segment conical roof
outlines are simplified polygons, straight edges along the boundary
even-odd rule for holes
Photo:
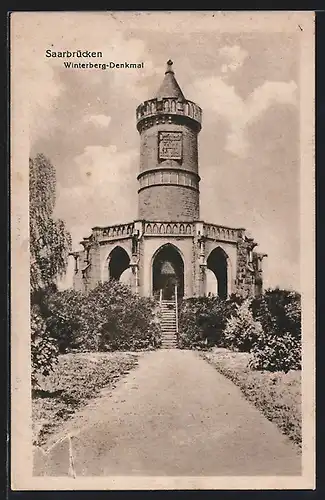
[[[164,79],[155,97],[159,99],[164,98],[175,98],[185,100],[185,98],[182,92],[174,75],[174,72],[172,68],[173,63],[170,59],[167,63],[167,67]]]

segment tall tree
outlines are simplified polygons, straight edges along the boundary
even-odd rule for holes
[[[71,251],[71,237],[69,233],[66,229],[63,221],[59,219],[55,219],[53,215],[56,197],[56,174],[55,169],[49,160],[42,154],[37,154],[34,158],[30,158],[29,163],[29,184],[30,230],[30,254],[31,258],[30,271],[31,289],[32,293],[47,286],[56,281],[56,279],[63,276],[67,268],[69,252]]]

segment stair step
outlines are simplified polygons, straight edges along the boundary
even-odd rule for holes
[[[162,335],[161,347],[167,349],[176,349],[178,346],[178,342],[176,328],[176,313],[175,300],[165,300],[160,303],[160,308],[161,314],[160,323]]]

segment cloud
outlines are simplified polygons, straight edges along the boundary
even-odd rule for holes
[[[56,110],[64,101],[57,101],[71,85],[70,75],[73,75],[76,86],[80,80],[82,88],[86,79],[88,88],[98,85],[104,85],[114,96],[122,87],[124,92],[140,102],[148,97],[148,91],[151,86],[151,81],[157,77],[159,69],[153,64],[150,51],[143,40],[130,36],[130,32],[121,28],[120,21],[112,16],[87,13],[87,17],[77,14],[65,16],[59,13],[32,13],[22,16],[15,12],[12,33],[14,48],[12,59],[15,69],[15,87],[20,93],[20,98],[30,106],[30,138],[32,143],[53,133],[54,127],[63,127],[58,121]],[[93,69],[65,69],[63,65],[64,58],[45,57],[48,49],[52,51],[71,51],[86,50],[103,53],[101,58],[96,58],[95,62],[108,63],[112,61],[119,62],[144,62],[144,69],[101,70]],[[88,62],[92,59],[70,58],[71,62]],[[107,126],[102,119],[98,116],[96,125]],[[91,22],[92,30],[87,29]]]
[[[221,77],[209,77],[209,78],[197,80],[193,83],[191,94],[196,95],[196,100],[204,110],[205,115],[211,112],[218,114],[227,120],[230,130],[227,136],[226,150],[240,157],[245,158],[248,154],[250,145],[246,135],[247,127],[251,124],[259,120],[265,111],[274,103],[297,105],[297,98],[296,94],[297,86],[294,81],[286,82],[279,82],[265,81],[262,85],[258,87],[245,99],[241,98],[236,92],[235,87],[227,84]]]
[[[108,225],[112,223],[124,222],[134,219],[134,208],[136,204],[136,166],[138,158],[138,151],[130,150],[119,152],[114,144],[107,147],[95,145],[89,145],[84,148],[83,154],[75,156],[72,167],[77,170],[76,176],[81,182],[71,187],[64,187],[58,183],[57,192],[56,215],[65,219],[73,241],[73,245],[76,249],[82,237],[90,235],[90,228],[99,225]]]
[[[90,123],[100,127],[108,127],[111,121],[111,117],[103,114],[99,114],[97,115],[89,115],[84,117],[83,121],[86,123]]]
[[[248,55],[248,52],[243,49],[238,45],[231,46],[225,46],[219,49],[219,55],[227,61],[221,67],[221,72],[224,73],[233,72],[242,66],[244,62]]]

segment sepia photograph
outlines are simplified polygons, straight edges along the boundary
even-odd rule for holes
[[[11,71],[11,486],[12,490],[217,489],[315,489],[314,315],[315,291],[314,250],[314,12],[150,12],[102,12],[13,12],[10,19]]]

